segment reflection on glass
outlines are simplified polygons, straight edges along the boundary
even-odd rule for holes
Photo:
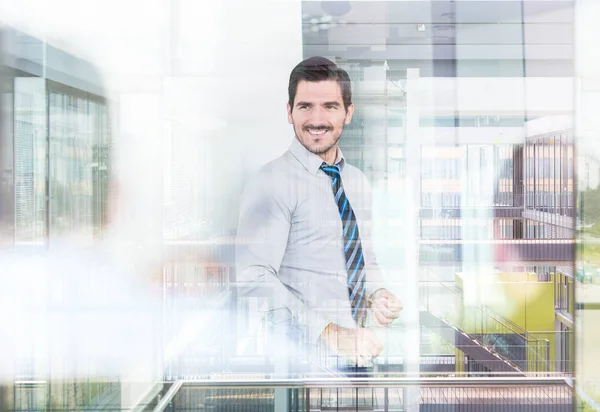
[[[69,88],[62,87],[58,84],[49,81],[48,99],[49,103],[49,134],[50,148],[49,165],[50,175],[49,179],[50,201],[50,228],[51,236],[57,238],[75,236],[82,240],[91,240],[99,236],[108,223],[108,194],[110,131],[106,106],[103,98]]]
[[[0,410],[79,410],[91,407],[119,407],[120,386],[115,368],[99,368],[90,357],[95,343],[87,340],[84,348],[76,344],[86,340],[91,324],[103,332],[111,328],[95,312],[98,302],[86,302],[79,307],[85,314],[73,309],[75,303],[95,294],[102,296],[105,290],[90,291],[95,280],[89,267],[80,263],[87,259],[70,252],[65,246],[88,248],[105,233],[109,220],[109,183],[111,168],[111,133],[106,99],[102,94],[102,84],[93,66],[36,38],[4,26],[0,30],[2,89],[0,156],[1,175],[0,206],[0,245],[9,247],[0,249],[0,273],[6,288],[2,299],[11,308],[13,318],[2,322],[11,322],[11,335],[3,335],[0,374]],[[77,265],[77,277],[69,277]],[[79,317],[88,318],[83,323]]]
[[[48,209],[46,200],[47,188],[47,169],[48,146],[46,131],[47,114],[46,109],[46,96],[43,78],[14,78],[15,97],[14,106],[15,121],[14,140],[15,196],[15,240],[18,242],[43,244],[47,235],[47,213]]]
[[[435,405],[482,404],[492,399],[509,407],[558,405],[556,410],[569,410],[574,398],[568,380],[577,372],[577,390],[590,408],[600,400],[597,325],[600,320],[600,157],[597,147],[597,90],[595,48],[576,56],[584,65],[580,113],[573,110],[575,28],[589,27],[579,39],[596,39],[597,10],[587,3],[578,11],[574,2],[497,2],[305,1],[293,11],[293,24],[278,31],[297,35],[297,46],[284,45],[298,56],[325,55],[350,73],[356,111],[339,144],[350,163],[362,170],[374,186],[376,249],[388,280],[406,307],[398,322],[380,334],[386,348],[375,361],[372,377],[528,377],[528,387],[517,388],[506,382],[483,388],[463,387],[459,379],[447,387],[428,387],[425,382],[400,387],[344,388],[244,387],[243,382],[286,375],[286,363],[265,348],[273,332],[252,315],[260,311],[260,300],[238,297],[232,261],[237,200],[236,184],[245,179],[253,153],[264,150],[245,133],[252,126],[267,136],[281,113],[263,113],[263,93],[283,86],[250,74],[244,55],[264,56],[265,44],[251,32],[238,44],[237,29],[246,21],[264,21],[264,7],[249,1],[239,19],[205,43],[206,36],[193,36],[196,15],[209,16],[215,26],[221,24],[219,5],[182,0],[164,3],[168,13],[157,13],[165,27],[165,50],[149,51],[150,60],[161,62],[155,79],[128,77],[135,85],[117,91],[122,104],[131,90],[136,100],[152,89],[158,102],[170,108],[164,119],[155,120],[165,138],[164,160],[151,167],[164,168],[164,181],[137,180],[127,187],[154,185],[161,194],[152,200],[162,214],[161,233],[146,242],[160,242],[157,260],[162,271],[134,262],[132,272],[159,278],[155,297],[162,311],[161,333],[146,342],[159,353],[155,364],[144,365],[158,374],[156,385],[139,404],[156,406],[178,379],[240,380],[239,388],[183,388],[174,399],[171,410],[252,408],[276,410],[281,400],[293,410],[346,407],[402,409],[410,404]],[[12,247],[51,246],[63,240],[89,245],[105,236],[109,221],[131,218],[109,214],[113,145],[131,142],[123,130],[111,131],[108,99],[92,82],[81,82],[71,56],[29,35],[3,34],[2,87],[0,161],[0,244]],[[11,410],[120,408],[131,388],[116,376],[104,379],[37,376],[40,365],[28,359],[33,354],[22,348],[15,363],[16,377],[5,393],[11,393]],[[127,56],[145,52],[138,41],[122,36]],[[244,85],[216,90],[202,82],[220,84],[237,79]],[[191,55],[193,47],[179,47],[178,41],[200,46],[203,55]],[[564,379],[553,387],[540,384],[545,378]],[[197,88],[187,86],[191,77],[200,79]],[[576,266],[574,252],[576,236],[580,247]],[[229,147],[244,151],[241,162]],[[99,35],[120,35],[110,27]],[[118,119],[124,131],[129,118]],[[142,119],[147,115],[127,108]]]

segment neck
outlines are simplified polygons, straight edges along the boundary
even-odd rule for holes
[[[329,165],[334,165],[337,158],[337,146],[335,146],[331,148],[331,149],[324,153],[318,155],[323,161]]]

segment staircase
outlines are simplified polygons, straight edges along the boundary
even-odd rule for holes
[[[491,351],[466,333],[434,314],[426,310],[420,310],[420,324],[426,327],[447,341],[454,344],[456,348],[460,350],[471,359],[475,361],[488,369],[493,373],[500,373],[504,376],[524,376],[525,374],[515,365],[500,355]]]

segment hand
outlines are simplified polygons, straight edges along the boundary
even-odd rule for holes
[[[321,337],[330,349],[339,355],[352,360],[359,367],[363,367],[368,366],[371,359],[377,357],[383,349],[383,345],[377,337],[371,330],[363,328],[344,328],[332,323],[330,323],[321,334]]]
[[[372,297],[371,306],[370,306],[374,321],[380,326],[386,326],[392,323],[398,316],[403,307],[400,301],[391,293],[385,289],[381,289]]]

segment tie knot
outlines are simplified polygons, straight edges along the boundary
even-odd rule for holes
[[[328,165],[325,163],[323,163],[320,168],[322,170],[332,179],[338,178],[342,177],[338,166],[336,165]]]

